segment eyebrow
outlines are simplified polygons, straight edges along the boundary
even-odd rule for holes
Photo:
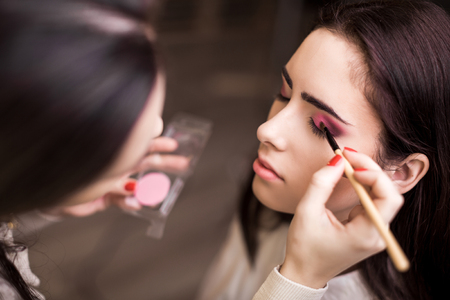
[[[316,107],[318,109],[324,111],[332,116],[341,122],[347,125],[352,125],[352,124],[346,121],[339,116],[334,110],[334,109],[322,101],[309,94],[306,92],[302,92],[301,95],[302,99]],[[286,81],[291,90],[293,86],[292,81],[287,71],[285,66],[283,66],[282,69],[282,74]]]
[[[282,74],[286,81],[289,87],[292,89],[293,86],[292,81],[292,80],[289,75],[285,66],[283,66],[282,69]]]

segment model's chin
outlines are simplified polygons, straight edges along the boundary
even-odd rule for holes
[[[283,196],[277,194],[275,190],[271,187],[262,179],[257,175],[255,175],[252,185],[253,192],[256,197],[262,204],[271,209],[279,212],[286,213],[294,213],[296,207],[291,208],[288,202]]]

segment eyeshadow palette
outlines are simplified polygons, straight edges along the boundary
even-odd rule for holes
[[[148,236],[155,238],[162,238],[166,220],[187,180],[192,174],[211,133],[212,125],[211,121],[184,113],[179,113],[169,122],[162,135],[175,139],[178,143],[178,148],[171,154],[184,156],[190,159],[189,167],[184,172],[164,172],[157,170],[148,170],[132,175],[137,181],[134,197],[143,207],[141,210],[133,212],[126,212],[135,216],[147,219],[150,223],[147,233]]]

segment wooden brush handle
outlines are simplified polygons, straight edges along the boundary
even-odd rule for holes
[[[398,271],[403,272],[407,271],[409,269],[410,265],[409,261],[388,226],[384,221],[381,216],[364,186],[357,182],[353,175],[354,171],[351,165],[345,158],[341,150],[337,149],[335,153],[343,157],[345,166],[345,174],[350,181],[360,199],[361,203],[369,217],[382,237],[386,245],[387,249],[386,249],[394,265]]]

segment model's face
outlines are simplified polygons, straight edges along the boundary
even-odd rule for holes
[[[124,145],[118,157],[108,170],[95,181],[86,187],[64,200],[65,205],[73,205],[92,201],[115,189],[121,189],[117,185],[122,177],[127,176],[134,170],[147,153],[148,146],[153,139],[161,134],[163,127],[161,116],[163,108],[165,95],[165,77],[159,74],[148,100],[132,131]]]
[[[274,102],[266,122],[259,127],[257,135],[261,143],[258,151],[259,157],[254,163],[255,175],[253,186],[254,193],[263,204],[275,210],[294,214],[296,206],[304,194],[314,172],[323,167],[335,155],[318,127],[321,121],[327,126],[341,148],[348,147],[374,157],[378,149],[377,138],[381,130],[380,120],[363,95],[363,87],[358,79],[362,66],[356,47],[340,37],[324,29],[318,29],[307,37],[283,70],[281,94]],[[341,221],[346,220],[350,211],[359,201],[348,180],[343,176],[326,205]]]

